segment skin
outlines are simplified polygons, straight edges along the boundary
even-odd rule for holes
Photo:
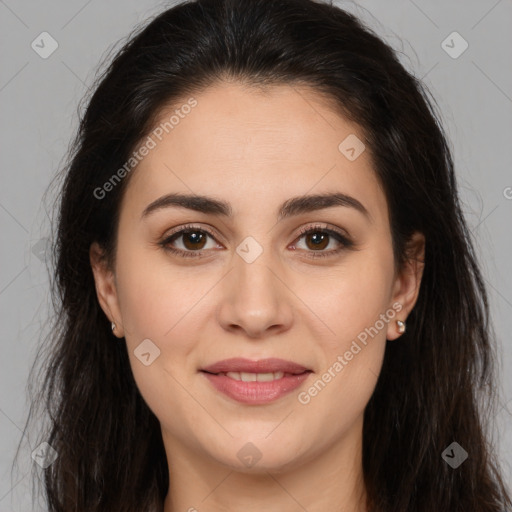
[[[368,149],[351,162],[337,148],[349,134],[365,139],[359,127],[343,118],[315,90],[279,85],[261,91],[233,82],[222,82],[194,96],[199,104],[144,158],[132,174],[121,205],[115,266],[110,270],[101,258],[101,248],[93,243],[90,253],[99,301],[108,318],[116,323],[115,335],[125,339],[135,380],[145,401],[160,421],[170,475],[170,491],[165,501],[165,512],[189,511],[266,511],[284,512],[332,510],[365,511],[362,463],[363,412],[374,390],[383,359],[386,341],[400,337],[395,320],[405,320],[417,300],[423,265],[413,258],[400,272],[395,273],[386,198],[376,178]],[[273,356],[293,361],[314,371],[300,388],[267,405],[243,405],[216,391],[198,369],[231,356],[256,360]],[[349,348],[359,333],[375,323],[395,302],[402,308],[307,405],[299,402],[297,394],[308,390]],[[290,197],[340,191],[357,199],[368,209],[370,219],[351,207],[336,206],[277,220],[277,209]],[[170,191],[212,196],[231,203],[233,217],[223,217],[176,207],[161,208],[141,220],[142,213],[149,204]],[[159,245],[174,229],[189,223],[214,231],[199,248],[204,256],[187,258],[173,255]],[[354,242],[354,249],[344,248],[332,237],[318,250],[307,235],[299,237],[301,228],[317,226],[343,229]],[[236,248],[248,235],[256,239],[264,252],[250,264],[236,253]],[[160,356],[145,367],[133,352],[147,338],[160,349]],[[262,456],[251,468],[238,458],[236,453],[250,441]],[[424,252],[424,236],[415,233],[412,246],[420,262]],[[178,236],[172,246],[192,253],[195,246]],[[339,254],[313,259],[312,252],[329,252],[341,247]]]

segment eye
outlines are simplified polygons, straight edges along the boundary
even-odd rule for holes
[[[200,257],[205,255],[202,251],[213,249],[220,247],[215,243],[215,235],[206,229],[191,225],[187,225],[173,232],[158,244],[165,250],[180,257]],[[323,226],[316,225],[304,228],[296,240],[305,239],[306,249],[300,249],[313,258],[333,256],[346,249],[352,248],[354,244],[348,237],[341,232],[336,230],[327,228]],[[327,251],[323,249],[327,249],[332,243],[338,247]],[[212,238],[212,246],[208,247],[208,238]],[[297,250],[294,245],[292,250]]]
[[[180,256],[189,257],[197,257],[203,255],[202,250],[214,248],[206,245],[208,237],[214,239],[214,235],[207,230],[195,226],[187,225],[164,239],[160,244],[165,250]],[[182,248],[172,246],[176,241],[180,241],[178,245],[182,245]]]
[[[336,255],[342,251],[342,250],[351,248],[354,244],[346,235],[336,230],[317,225],[304,228],[301,232],[298,240],[304,239],[306,247],[306,252],[310,253],[310,257],[326,257]],[[323,250],[331,245],[332,242],[339,247],[327,251]]]

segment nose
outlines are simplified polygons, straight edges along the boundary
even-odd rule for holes
[[[292,325],[294,316],[293,295],[286,283],[286,277],[281,266],[272,261],[272,256],[269,251],[265,251],[254,261],[249,263],[237,254],[234,255],[233,262],[234,267],[227,275],[223,281],[220,303],[217,312],[217,320],[224,330],[231,332],[240,332],[251,338],[263,338],[287,331]]]

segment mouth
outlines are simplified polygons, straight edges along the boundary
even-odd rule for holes
[[[310,369],[293,362],[274,358],[255,361],[239,358],[235,358],[217,362],[200,370],[214,388],[235,401],[246,404],[257,405],[266,404],[277,400],[297,388],[313,373]]]
[[[216,373],[204,372],[213,375],[225,376],[232,379],[237,381],[248,382],[269,382],[281,379],[286,376],[288,377],[301,374],[286,373],[281,371],[277,372],[260,373],[240,372],[222,372]]]

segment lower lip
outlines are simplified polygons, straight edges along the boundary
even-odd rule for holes
[[[266,382],[260,382],[256,381],[250,382],[239,381],[223,375],[212,374],[205,372],[201,372],[217,390],[223,393],[229,397],[241,403],[256,405],[266,404],[275,401],[299,387],[309,376],[311,372],[306,372],[301,374],[284,376],[280,379]]]

